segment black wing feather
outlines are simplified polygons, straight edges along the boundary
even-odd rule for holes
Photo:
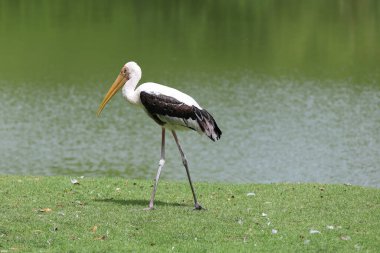
[[[144,91],[140,93],[140,99],[150,117],[152,117],[157,123],[161,125],[167,124],[161,120],[158,116],[166,116],[183,119],[186,125],[186,121],[190,119],[196,120],[200,128],[208,137],[214,141],[219,139],[222,133],[210,113],[203,109],[200,109],[194,106],[190,106],[172,97],[161,94],[153,94]],[[194,130],[192,127],[186,126]]]
[[[187,105],[172,97],[160,94],[159,95],[146,92],[140,92],[140,99],[142,103],[148,112],[153,115],[160,115],[174,117],[184,119],[191,119],[195,120],[196,117],[193,111],[192,106]]]
[[[209,113],[204,109],[201,110],[196,107],[193,108],[195,114],[197,118],[197,121],[202,130],[210,139],[214,141],[220,139],[222,132],[219,128],[216,122],[210,113]]]

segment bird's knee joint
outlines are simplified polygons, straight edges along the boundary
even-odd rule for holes
[[[164,159],[160,159],[159,164],[159,166],[164,166],[165,162],[165,160]]]

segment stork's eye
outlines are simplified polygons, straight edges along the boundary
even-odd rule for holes
[[[121,72],[125,77],[127,74],[127,69],[126,68],[122,68]]]

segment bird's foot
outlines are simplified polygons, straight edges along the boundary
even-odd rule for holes
[[[152,206],[149,206],[149,207],[142,209],[145,211],[152,211],[156,209]]]
[[[196,202],[194,209],[192,210],[208,210],[202,207],[202,206],[197,203]]]

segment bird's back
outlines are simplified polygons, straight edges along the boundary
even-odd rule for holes
[[[196,101],[190,96],[174,88],[173,88],[163,85],[156,83],[151,82],[147,82],[140,85],[136,90],[137,93],[146,92],[152,94],[159,95],[163,95],[174,98],[183,103],[190,106],[195,106],[199,108],[200,109],[202,109]]]
[[[140,101],[148,115],[163,127],[175,130],[187,129],[191,129],[201,133],[205,133],[208,137],[214,141],[220,138],[222,133],[212,116],[206,110],[202,109],[194,99],[188,95],[173,88],[154,83],[143,83],[136,91],[139,93]]]

